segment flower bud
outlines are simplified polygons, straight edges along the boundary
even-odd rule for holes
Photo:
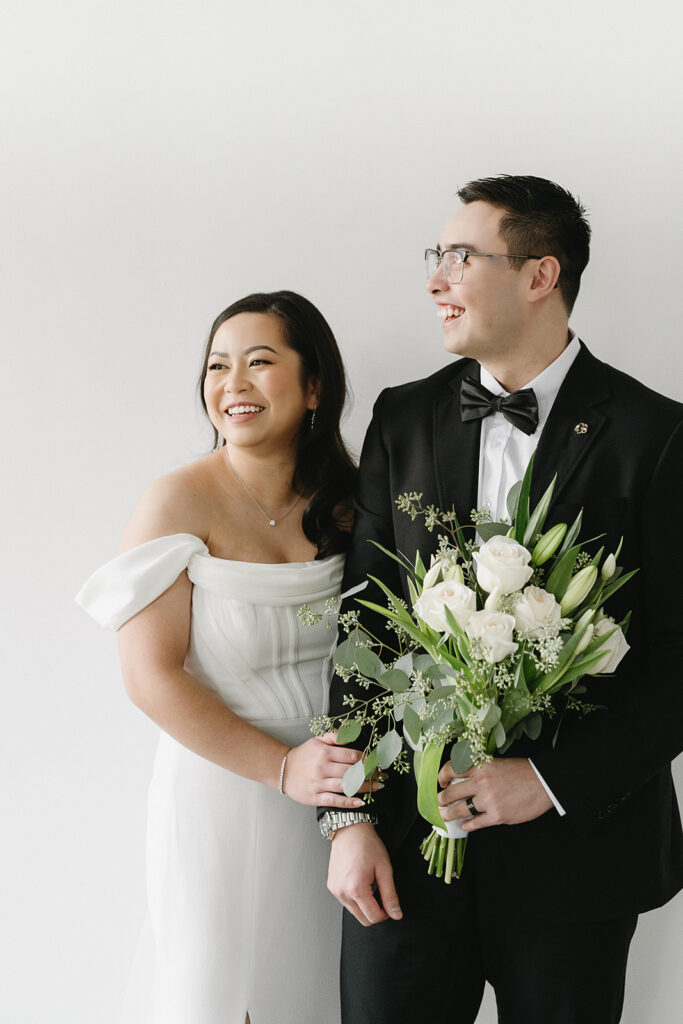
[[[616,560],[615,556],[612,552],[604,561],[601,571],[602,578],[605,582],[612,578],[616,570]]]
[[[456,582],[460,584],[464,584],[464,575],[461,566],[456,564],[448,567],[443,573],[444,579],[445,581]]]
[[[564,617],[581,604],[588,595],[593,587],[597,577],[597,568],[593,565],[589,565],[582,569],[573,577],[561,602],[561,613]]]
[[[532,557],[531,561],[534,566],[539,566],[546,562],[555,552],[563,540],[567,530],[567,523],[558,523],[548,531],[542,535],[532,551]]]
[[[595,628],[593,624],[589,623],[585,630],[584,634],[579,641],[575,650],[575,654],[577,655],[583,652],[587,648],[591,641]]]

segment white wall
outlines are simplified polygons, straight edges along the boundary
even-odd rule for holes
[[[142,915],[145,792],[156,732],[122,695],[113,637],[97,629],[71,602],[84,576],[113,553],[125,519],[145,482],[202,452],[209,441],[192,397],[200,350],[213,315],[248,291],[286,287],[301,291],[322,307],[343,348],[356,396],[347,435],[359,445],[379,387],[425,374],[444,364],[440,328],[423,288],[422,255],[454,208],[454,190],[472,177],[501,172],[535,173],[553,178],[577,191],[592,213],[594,252],[572,323],[598,354],[679,400],[683,398],[679,337],[680,159],[677,107],[680,27],[677,3],[453,1],[337,3],[263,0],[251,6],[213,2],[5,0],[0,25],[0,169],[3,372],[0,395],[3,436],[3,653],[1,849],[3,968],[0,1019],[12,1024],[107,1024],[113,1020]],[[642,921],[635,941],[624,1022],[674,1024],[683,995],[677,952],[683,931],[681,900]],[[479,1016],[482,1024],[496,1019],[489,1000]]]

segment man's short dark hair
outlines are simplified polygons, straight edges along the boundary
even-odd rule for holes
[[[589,260],[590,236],[591,232],[583,205],[562,187],[546,179],[534,176],[500,175],[471,181],[456,193],[464,204],[481,201],[502,209],[505,213],[500,222],[499,233],[509,252],[553,256],[559,261],[561,269],[558,285],[567,311],[571,312],[578,294],[581,275]],[[511,259],[510,265],[520,271],[524,263]]]

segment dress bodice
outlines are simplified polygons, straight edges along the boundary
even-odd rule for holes
[[[336,633],[334,617],[327,616],[314,625],[303,625],[298,612],[304,603],[321,612],[327,600],[339,596],[343,567],[342,554],[318,561],[273,564],[240,562],[213,557],[202,539],[190,534],[178,534],[149,541],[108,562],[91,576],[75,599],[102,625],[116,629],[167,590],[185,569],[193,585],[190,640],[185,666],[190,673],[221,696],[234,711],[250,721],[263,723],[286,719],[301,719],[320,714],[325,708],[328,676]]]

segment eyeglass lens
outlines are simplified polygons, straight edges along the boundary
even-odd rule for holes
[[[449,283],[456,284],[461,282],[463,274],[464,261],[460,252],[448,250],[440,254],[435,250],[428,250],[425,254],[426,270],[427,276],[430,277],[435,273],[440,266],[441,272],[443,276]]]

